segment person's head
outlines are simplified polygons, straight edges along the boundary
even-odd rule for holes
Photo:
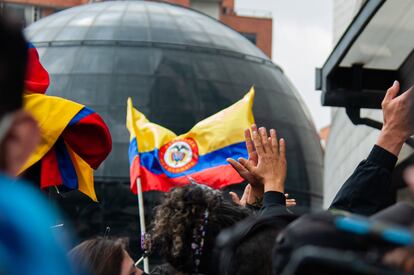
[[[131,258],[126,250],[126,242],[121,239],[114,240],[102,238],[95,238],[83,242],[74,248],[69,252],[69,256],[74,264],[76,264],[80,270],[85,269],[93,275],[131,275],[142,274],[142,271],[135,267],[134,262]]]
[[[191,184],[186,186],[176,188],[165,194],[164,200],[156,209],[151,234],[153,245],[160,253],[177,271],[191,274],[198,273],[210,274],[213,272],[212,253],[216,237],[222,229],[226,228],[245,218],[248,214],[247,210],[241,208],[228,201],[224,200],[220,191],[214,190],[205,186],[196,184]]]
[[[272,275],[272,252],[275,242],[279,230],[271,227],[267,227],[257,232],[242,242],[240,244],[237,248],[233,257],[234,261],[231,264],[230,269],[228,274],[233,274],[244,275],[253,274]],[[260,258],[256,256],[260,254]]]
[[[261,274],[272,274],[272,251],[275,245],[275,241],[278,235],[289,222],[289,216],[285,219],[281,219],[277,216],[253,216],[240,222],[232,227],[222,231],[217,238],[215,252],[215,258],[217,262],[218,274],[228,275]]]
[[[29,114],[22,110],[22,97],[24,89],[27,60],[27,43],[24,38],[20,27],[9,22],[4,18],[0,17],[0,116],[0,171],[10,175],[16,175],[20,168],[34,149],[39,139],[39,130],[36,122]]]

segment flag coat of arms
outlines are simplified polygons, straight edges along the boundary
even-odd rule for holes
[[[94,188],[93,169],[97,169],[110,152],[112,147],[112,139],[108,128],[102,118],[90,108],[78,103],[58,97],[50,96],[45,94],[50,82],[49,75],[40,62],[36,48],[29,43],[28,63],[25,82],[25,92],[23,97],[24,109],[32,115],[39,125],[41,136],[41,140],[39,144],[21,169],[20,173],[24,172],[35,164],[40,162],[40,188],[46,188],[52,186],[58,186],[62,191],[79,190],[96,202],[97,200]]]
[[[128,99],[126,124],[130,134],[130,141],[129,152],[131,191],[137,193],[136,182],[140,176],[142,184],[142,191],[156,190],[161,191],[167,191],[173,187],[188,184],[193,180],[198,183],[207,185],[213,188],[221,188],[228,185],[244,181],[225,159],[230,158],[247,157],[247,151],[244,140],[244,130],[254,123],[252,109],[254,98],[254,87],[239,101],[227,108],[199,122],[188,132],[178,136],[170,130],[151,122],[141,113],[133,107],[131,98]]]

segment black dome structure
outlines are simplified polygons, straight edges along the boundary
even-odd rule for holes
[[[50,73],[51,85],[47,93],[76,101],[89,106],[99,113],[109,126],[113,139],[113,152],[95,174],[95,185],[101,204],[92,204],[78,194],[69,196],[77,198],[77,207],[69,208],[75,202],[62,199],[69,215],[81,219],[86,216],[96,233],[102,233],[107,225],[123,230],[137,229],[136,197],[129,192],[129,170],[128,155],[129,135],[125,127],[126,105],[127,97],[132,96],[135,106],[153,122],[160,124],[179,134],[187,131],[196,123],[230,105],[241,98],[253,84],[256,89],[254,113],[257,124],[278,129],[278,135],[286,139],[288,164],[287,191],[303,205],[319,208],[322,204],[322,152],[317,133],[297,92],[278,66],[274,64],[254,45],[238,33],[214,19],[196,11],[169,4],[143,1],[119,1],[90,4],[68,9],[40,20],[26,28],[26,36],[38,49],[42,63]],[[150,209],[157,195],[146,193],[145,202]],[[80,232],[82,226],[75,223]]]

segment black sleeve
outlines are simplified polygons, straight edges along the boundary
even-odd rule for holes
[[[330,207],[331,208],[339,209],[362,215],[371,215],[391,205],[395,202],[395,190],[391,184],[391,175],[398,158],[379,146],[375,145],[366,160],[362,161],[341,188],[334,199]]]
[[[277,214],[284,215],[291,213],[287,210],[286,205],[286,199],[284,194],[280,192],[274,191],[269,191],[264,193],[263,200],[263,205],[260,211],[261,216],[262,215],[279,215]]]

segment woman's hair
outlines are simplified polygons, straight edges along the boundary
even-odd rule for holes
[[[112,240],[99,237],[85,241],[75,247],[69,252],[69,256],[75,265],[78,267],[79,271],[87,271],[94,275],[117,275],[121,273],[122,260],[124,259],[126,246],[126,240],[120,239]]]
[[[183,187],[176,188],[166,194],[163,201],[155,210],[155,216],[151,230],[152,246],[178,271],[189,273],[209,273],[213,272],[212,255],[216,237],[222,229],[229,227],[248,216],[248,210],[242,208],[228,201],[224,200],[220,191],[214,190],[205,186],[196,184],[191,184]]]

